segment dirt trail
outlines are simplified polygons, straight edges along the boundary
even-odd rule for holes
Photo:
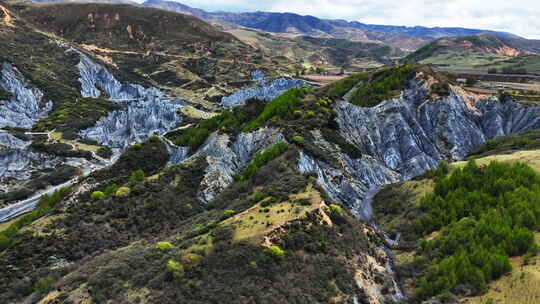
[[[139,55],[143,56],[151,54],[148,52],[145,53],[143,52],[127,51],[110,49],[108,48],[99,47],[95,45],[83,44],[78,45],[83,49],[93,52],[99,52],[109,54],[118,54]],[[191,59],[198,58],[195,56],[185,56],[160,52],[154,52],[154,54],[161,56],[173,58],[178,59]],[[200,59],[204,58],[209,59],[213,59],[218,60],[222,62],[235,63],[239,63],[249,65],[257,65],[250,62],[239,60],[221,59],[202,56],[197,57]]]

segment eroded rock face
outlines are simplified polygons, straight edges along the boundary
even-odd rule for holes
[[[119,82],[113,75],[102,66],[97,64],[84,54],[71,48],[68,52],[77,52],[81,58],[78,67],[80,72],[81,94],[86,97],[99,98],[103,93],[110,97],[110,101],[125,104],[124,108],[110,113],[99,120],[94,127],[81,131],[80,135],[97,141],[112,148],[124,149],[131,144],[143,141],[155,134],[163,134],[177,126],[183,119],[177,110],[185,105],[184,101],[178,99],[172,100],[166,98],[161,91],[155,88],[145,88],[139,85]]]
[[[209,137],[204,145],[194,154],[185,161],[199,157],[205,157],[209,165],[206,169],[205,174],[199,189],[199,199],[207,203],[211,201],[228,186],[233,182],[233,177],[251,161],[255,153],[263,151],[276,143],[284,141],[284,137],[277,130],[265,128],[249,133],[241,133],[233,142],[229,136],[230,135],[214,133]]]
[[[8,126],[13,127],[30,128],[40,119],[47,116],[48,112],[52,109],[52,101],[43,101],[43,93],[37,88],[33,87],[15,67],[8,63],[1,64],[1,71],[0,88],[5,91],[10,95],[8,100],[0,100],[0,127]]]
[[[22,180],[29,179],[35,171],[41,170],[47,168],[53,167],[59,163],[59,159],[39,153],[34,153],[26,150],[30,143],[17,138],[7,133],[0,133],[0,180],[7,178],[12,178],[18,180]]]
[[[2,63],[1,68],[0,88],[7,93],[7,98],[0,100],[0,128],[8,126],[13,127],[30,128],[40,119],[47,116],[48,112],[52,109],[52,102],[43,100],[43,93],[37,88],[31,85],[19,71],[12,65],[8,63]],[[31,142],[22,140],[2,131],[0,134],[0,180],[4,180],[10,178],[18,180],[22,180],[30,178],[33,172],[52,166],[57,162],[54,158],[39,154],[26,151]]]
[[[447,97],[435,100],[429,99],[427,85],[413,79],[409,88],[398,98],[386,101],[373,108],[362,108],[343,101],[336,105],[337,118],[342,136],[361,150],[364,154],[360,160],[352,160],[345,155],[338,155],[342,168],[333,168],[304,154],[301,157],[299,167],[300,172],[316,172],[321,184],[333,199],[353,208],[355,214],[366,221],[371,215],[371,205],[370,198],[374,192],[382,186],[397,181],[410,179],[438,166],[440,160],[456,160],[461,159],[488,139],[498,136],[514,134],[540,127],[539,107],[524,107],[511,101],[500,101],[494,97],[472,95],[456,87],[452,88],[452,93]]]
[[[229,96],[223,97],[221,102],[224,108],[231,108],[242,105],[248,100],[252,98],[256,98],[262,100],[269,101],[277,97],[289,89],[306,86],[308,84],[302,80],[294,79],[280,78],[268,83],[266,83],[261,79],[259,74],[257,74],[256,82],[260,85],[259,87],[241,90]]]

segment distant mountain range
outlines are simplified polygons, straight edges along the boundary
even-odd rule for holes
[[[317,37],[349,39],[354,41],[387,43],[405,50],[414,50],[436,38],[472,35],[483,33],[492,33],[503,37],[516,38],[520,37],[510,33],[476,29],[435,27],[431,28],[419,26],[413,27],[366,24],[354,21],[320,19],[313,16],[304,16],[292,13],[254,12],[240,13],[218,12],[209,12],[191,7],[174,1],[156,0],[149,0],[141,4],[143,5],[193,15],[219,25],[225,29],[240,26],[275,33],[283,33],[297,35],[307,35]]]
[[[210,12],[200,9],[191,7],[175,1],[157,0],[147,0],[140,5],[150,7],[158,8],[170,11],[192,15],[209,22],[225,30],[229,30],[241,28],[247,28],[295,36],[306,35],[321,38],[328,38],[347,39],[352,41],[384,43],[408,52],[412,52],[438,38],[463,36],[489,33],[508,38],[521,38],[511,33],[477,29],[471,29],[455,27],[430,27],[417,26],[413,27],[365,24],[360,22],[354,21],[323,19],[312,16],[305,16],[293,13],[255,12],[238,13],[224,12]],[[36,2],[95,2],[139,5],[137,3],[129,0],[32,0]]]

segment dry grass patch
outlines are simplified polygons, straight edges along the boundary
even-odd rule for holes
[[[513,163],[521,162],[526,164],[538,171],[540,171],[540,150],[526,150],[522,151],[518,151],[508,154],[502,154],[489,156],[475,159],[478,165],[488,165],[490,162],[495,161]],[[461,161],[450,164],[451,166],[458,167],[464,167],[467,163],[467,161]]]
[[[50,136],[51,140],[57,142],[64,143],[70,145],[76,150],[80,150],[87,151],[96,152],[99,150],[100,146],[95,145],[91,145],[69,140],[63,139],[63,133],[61,132],[52,132]]]
[[[190,118],[197,119],[209,119],[219,114],[217,113],[206,112],[195,108],[191,106],[188,106],[181,108],[180,112]]]
[[[234,241],[247,240],[258,242],[262,240],[265,235],[288,222],[304,217],[308,213],[322,207],[324,203],[319,192],[308,185],[305,192],[288,196],[289,200],[264,207],[262,205],[268,198],[257,204],[249,209],[222,222],[222,224],[234,226],[234,233],[233,237]],[[311,205],[303,205],[297,202],[300,200],[309,201]]]

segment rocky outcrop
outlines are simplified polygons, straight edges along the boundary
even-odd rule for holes
[[[52,167],[59,163],[59,159],[39,153],[35,153],[25,150],[31,143],[19,139],[7,133],[0,133],[0,180],[11,178],[19,180],[29,179],[35,171],[37,171]]]
[[[37,88],[33,87],[17,69],[12,65],[4,62],[1,66],[1,71],[0,88],[10,94],[8,100],[0,100],[0,127],[8,126],[15,127],[30,128],[40,119],[46,116],[52,108],[52,101],[43,101],[43,93]]]
[[[243,133],[238,135],[236,139],[232,141],[229,135],[225,134],[213,133],[199,150],[185,161],[203,156],[209,164],[205,171],[205,175],[199,188],[199,199],[204,202],[210,202],[222,191],[234,181],[234,176],[252,160],[254,154],[262,151],[276,143],[284,141],[284,137],[277,130],[264,128],[250,133]]]
[[[78,52],[80,59],[78,66],[80,74],[81,92],[83,96],[96,98],[105,94],[110,97],[111,102],[121,103],[126,106],[120,110],[114,111],[99,120],[94,127],[81,131],[80,135],[97,141],[112,148],[124,149],[131,144],[143,141],[152,135],[165,133],[175,127],[182,121],[182,117],[177,110],[185,105],[184,101],[177,99],[171,100],[165,97],[161,91],[155,88],[145,88],[137,84],[121,83],[106,69],[102,66],[97,64],[84,54],[71,48],[68,52]]]
[[[360,218],[367,220],[371,215],[370,196],[380,187],[389,183],[412,178],[438,166],[440,160],[456,160],[464,158],[467,154],[487,140],[498,136],[514,134],[540,127],[539,107],[524,107],[512,101],[502,101],[494,97],[472,95],[457,87],[453,87],[449,96],[438,99],[431,99],[429,95],[429,87],[427,83],[414,79],[407,90],[398,98],[386,101],[373,108],[362,108],[343,101],[336,105],[337,118],[342,136],[362,151],[364,155],[360,160],[351,160],[347,155],[339,154],[341,168],[333,168],[302,153],[299,165],[300,172],[315,172],[318,176],[319,182],[332,198],[352,208]]]
[[[427,169],[435,167],[442,160],[456,160],[464,158],[467,154],[487,140],[498,136],[509,135],[540,127],[539,107],[524,107],[511,101],[500,101],[494,97],[470,95],[458,87],[453,88],[449,96],[436,100],[428,99],[428,87],[414,80],[409,90],[405,91],[401,97],[385,102],[374,108],[362,108],[343,101],[337,107],[338,120],[342,135],[362,151],[378,160],[383,165],[398,172],[406,180],[422,173]]]
[[[266,83],[261,79],[259,74],[257,74],[255,80],[261,86],[253,88],[241,90],[229,96],[223,97],[221,101],[223,107],[230,108],[242,105],[249,99],[254,98],[269,101],[277,97],[286,91],[292,88],[296,88],[305,86],[309,86],[306,82],[296,79],[279,78],[269,83]]]
[[[2,63],[1,68],[0,88],[3,93],[4,100],[0,100],[0,128],[6,126],[13,127],[30,128],[40,119],[46,116],[52,108],[52,102],[43,100],[43,93],[27,81],[25,77],[20,73],[16,67],[8,63]],[[15,137],[8,133],[2,131],[0,134],[0,179],[3,180],[7,178],[22,180],[30,178],[33,172],[52,166],[57,162],[54,158],[39,154],[30,152],[26,150],[30,143]]]

